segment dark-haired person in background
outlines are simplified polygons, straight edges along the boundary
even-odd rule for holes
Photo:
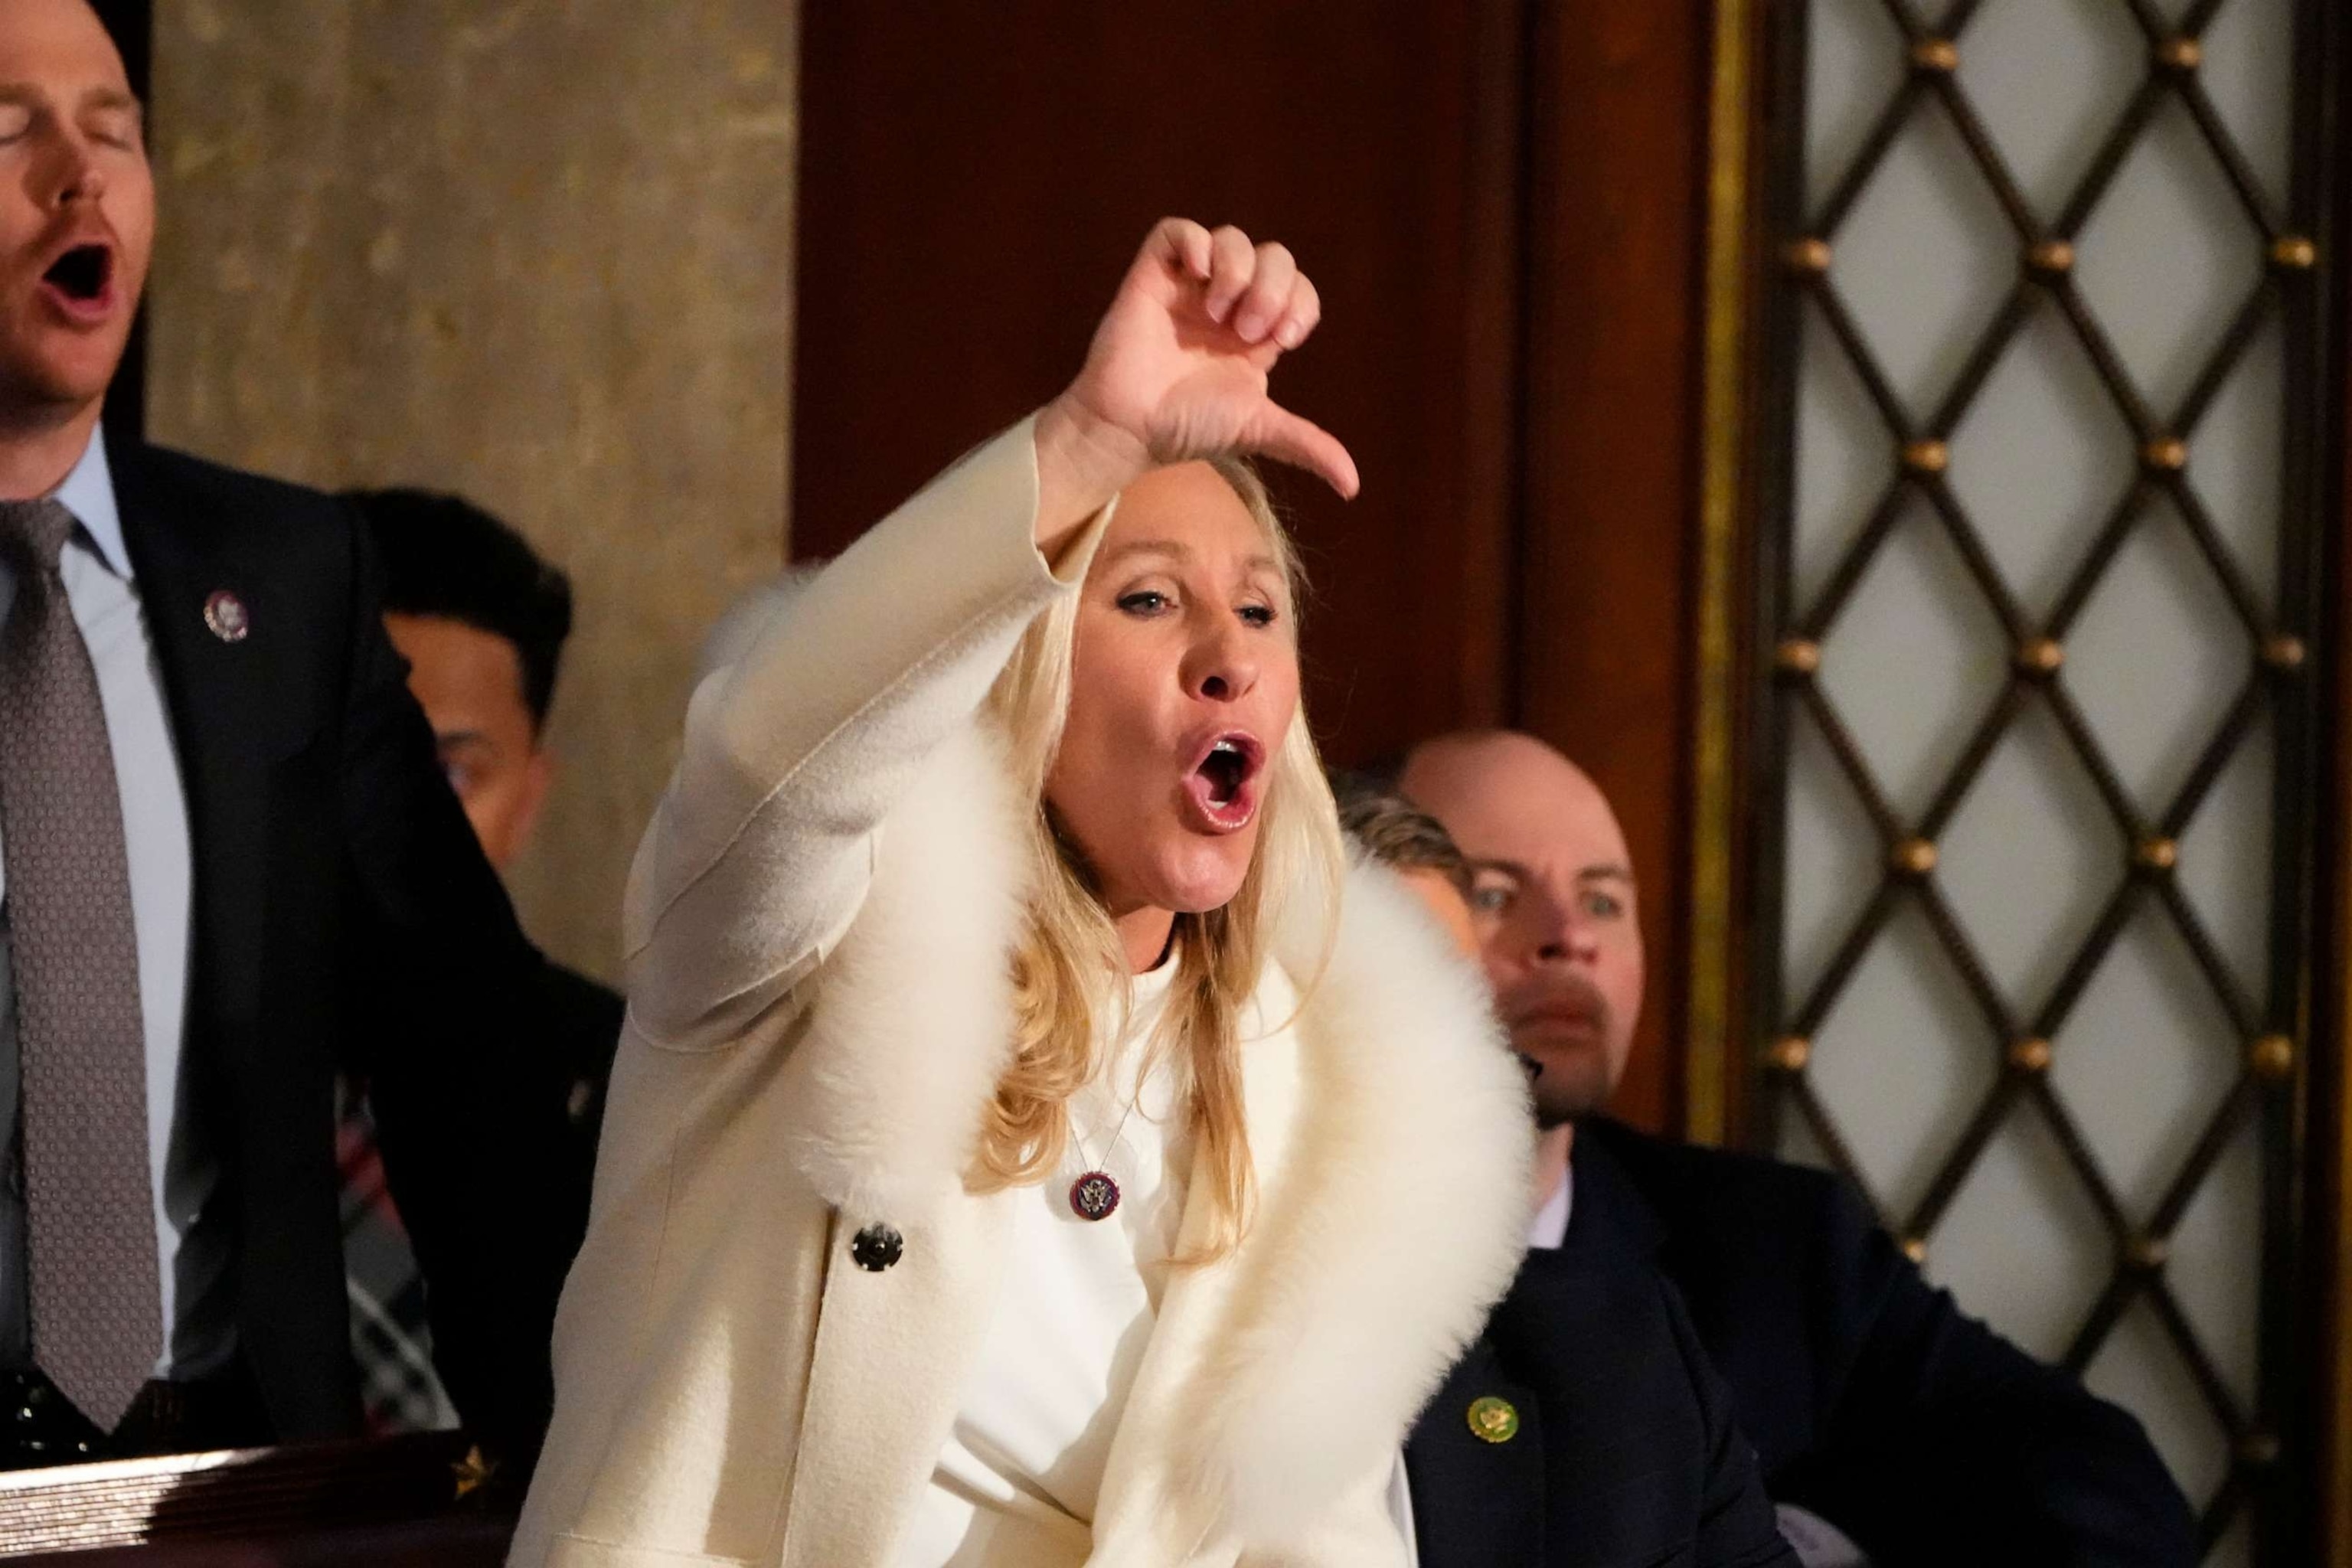
[[[1419,1568],[1584,1568],[1638,1563],[1646,1568],[1797,1568],[1797,1559],[1780,1535],[1752,1446],[1735,1426],[1729,1393],[1707,1359],[1678,1292],[1662,1274],[1629,1215],[1608,1213],[1570,1228],[1531,1191],[1530,1248],[1507,1295],[1431,1399],[1408,1438],[1404,1453]],[[1469,865],[1440,823],[1401,796],[1360,775],[1334,778],[1342,828],[1366,855],[1396,871],[1471,958],[1478,958]]]
[[[410,664],[409,685],[434,730],[441,763],[493,865],[505,872],[528,841],[554,776],[554,758],[543,742],[564,646],[573,624],[570,581],[505,522],[462,498],[410,488],[345,491],[368,527],[382,563],[384,622],[394,646]]]
[[[503,874],[528,844],[558,768],[545,731],[573,614],[569,582],[509,525],[462,498],[408,488],[346,492],[367,526],[382,564],[383,622],[393,645],[409,663],[407,683],[433,731],[441,765],[491,864]],[[354,1310],[353,1342],[363,1370],[371,1423],[381,1431],[445,1425],[447,1413],[431,1371],[421,1281],[381,1179],[365,1107],[348,1103],[340,1153],[345,1178],[344,1226]],[[561,1105],[571,1135],[561,1177],[573,1194],[565,1212],[584,1212],[604,1102],[625,1008],[619,994],[586,977],[550,963],[529,1023],[526,1050],[548,1101]]]
[[[1645,1252],[1679,1289],[1706,1350],[1732,1393],[1738,1422],[1759,1447],[1765,1482],[1805,1563],[1909,1568],[2186,1568],[2199,1554],[2186,1502],[2136,1420],[1969,1318],[1897,1249],[1851,1187],[1819,1170],[1645,1136],[1601,1114],[1623,1071],[1645,985],[1634,869],[1612,808],[1591,778],[1551,747],[1526,734],[1489,731],[1443,736],[1414,748],[1402,772],[1402,790],[1445,825],[1475,868],[1474,910],[1487,970],[1516,1048],[1542,1064],[1535,1092],[1544,1136],[1538,1159],[1570,1247],[1587,1226],[1609,1226]]]
[[[447,790],[378,615],[373,556],[351,511],[323,496],[103,435],[98,422],[147,278],[155,210],[141,110],[100,18],[80,0],[16,0],[0,10],[0,1382],[8,1401],[0,1466],[341,1436],[361,1422],[335,1208],[333,1085],[339,1068],[373,1081],[387,1168],[427,1272],[440,1369],[469,1427],[524,1468],[548,1418],[553,1301],[582,1222],[561,1215],[562,1115],[533,1097],[519,1037],[542,967]]]
[[[508,524],[460,497],[391,488],[347,493],[369,527],[383,567],[383,599],[386,633],[410,666],[408,684],[434,732],[440,763],[492,865],[504,874],[527,845],[558,769],[545,732],[573,611],[569,581]],[[550,963],[541,1016],[551,1061],[563,1075],[562,1097],[583,1184],[593,1165],[595,1138],[625,1006],[614,991],[574,972]]]

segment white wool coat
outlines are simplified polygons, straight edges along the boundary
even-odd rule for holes
[[[766,618],[694,693],[680,764],[637,852],[625,909],[630,1009],[602,1141],[592,1221],[555,1326],[555,1420],[509,1562],[518,1568],[857,1567],[887,1563],[948,1435],[993,1300],[1009,1234],[1009,1194],[973,1195],[962,1183],[1011,1041],[1008,955],[1020,926],[1023,810],[980,704],[1025,626],[1082,577],[1105,519],[1052,571],[1034,549],[1035,450],[1026,424],[969,455]],[[1098,1568],[1292,1564],[1354,1568],[1399,1561],[1382,1488],[1415,1411],[1507,1285],[1522,1243],[1529,1126],[1521,1076],[1489,1019],[1481,983],[1392,878],[1360,867],[1346,886],[1333,959],[1289,1031],[1243,1045],[1245,1117],[1260,1189],[1255,1224],[1229,1257],[1172,1276],[1112,1444],[1092,1528]],[[1279,930],[1276,962],[1303,984],[1325,935],[1295,914]],[[878,1221],[904,1237],[900,1259],[877,1272],[852,1261],[852,1238]]]

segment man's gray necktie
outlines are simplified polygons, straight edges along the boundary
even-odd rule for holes
[[[147,1121],[144,1052],[133,908],[117,783],[95,668],[70,610],[59,561],[75,520],[60,504],[0,501],[0,556],[16,576],[15,598],[0,634],[0,847],[5,848],[20,1063],[30,1334],[35,1363],[94,1424],[110,1431],[152,1371],[163,1343]]]

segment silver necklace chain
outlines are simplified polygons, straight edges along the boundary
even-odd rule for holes
[[[1149,1082],[1150,1073],[1139,1073],[1134,1091],[1105,1147],[1104,1162],[1099,1164],[1092,1161],[1087,1154],[1084,1134],[1078,1130],[1075,1118],[1071,1122],[1070,1130],[1086,1171],[1107,1171],[1108,1161],[1117,1147],[1125,1126],[1133,1114]]]

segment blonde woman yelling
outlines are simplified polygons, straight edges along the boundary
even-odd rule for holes
[[[1409,1560],[1391,1490],[1402,1434],[1514,1271],[1524,1226],[1528,1120],[1521,1075],[1490,1025],[1479,980],[1386,873],[1349,867],[1299,703],[1297,581],[1288,543],[1244,455],[1299,464],[1351,495],[1357,470],[1338,440],[1268,399],[1267,374],[1317,327],[1318,292],[1284,247],[1172,219],[1149,236],[1066,392],[955,466],[770,611],[693,694],[680,763],[637,853],[625,910],[631,1016],[613,1083],[590,1230],[558,1317],[556,1416],[510,1560],[526,1568],[1381,1566]]]

